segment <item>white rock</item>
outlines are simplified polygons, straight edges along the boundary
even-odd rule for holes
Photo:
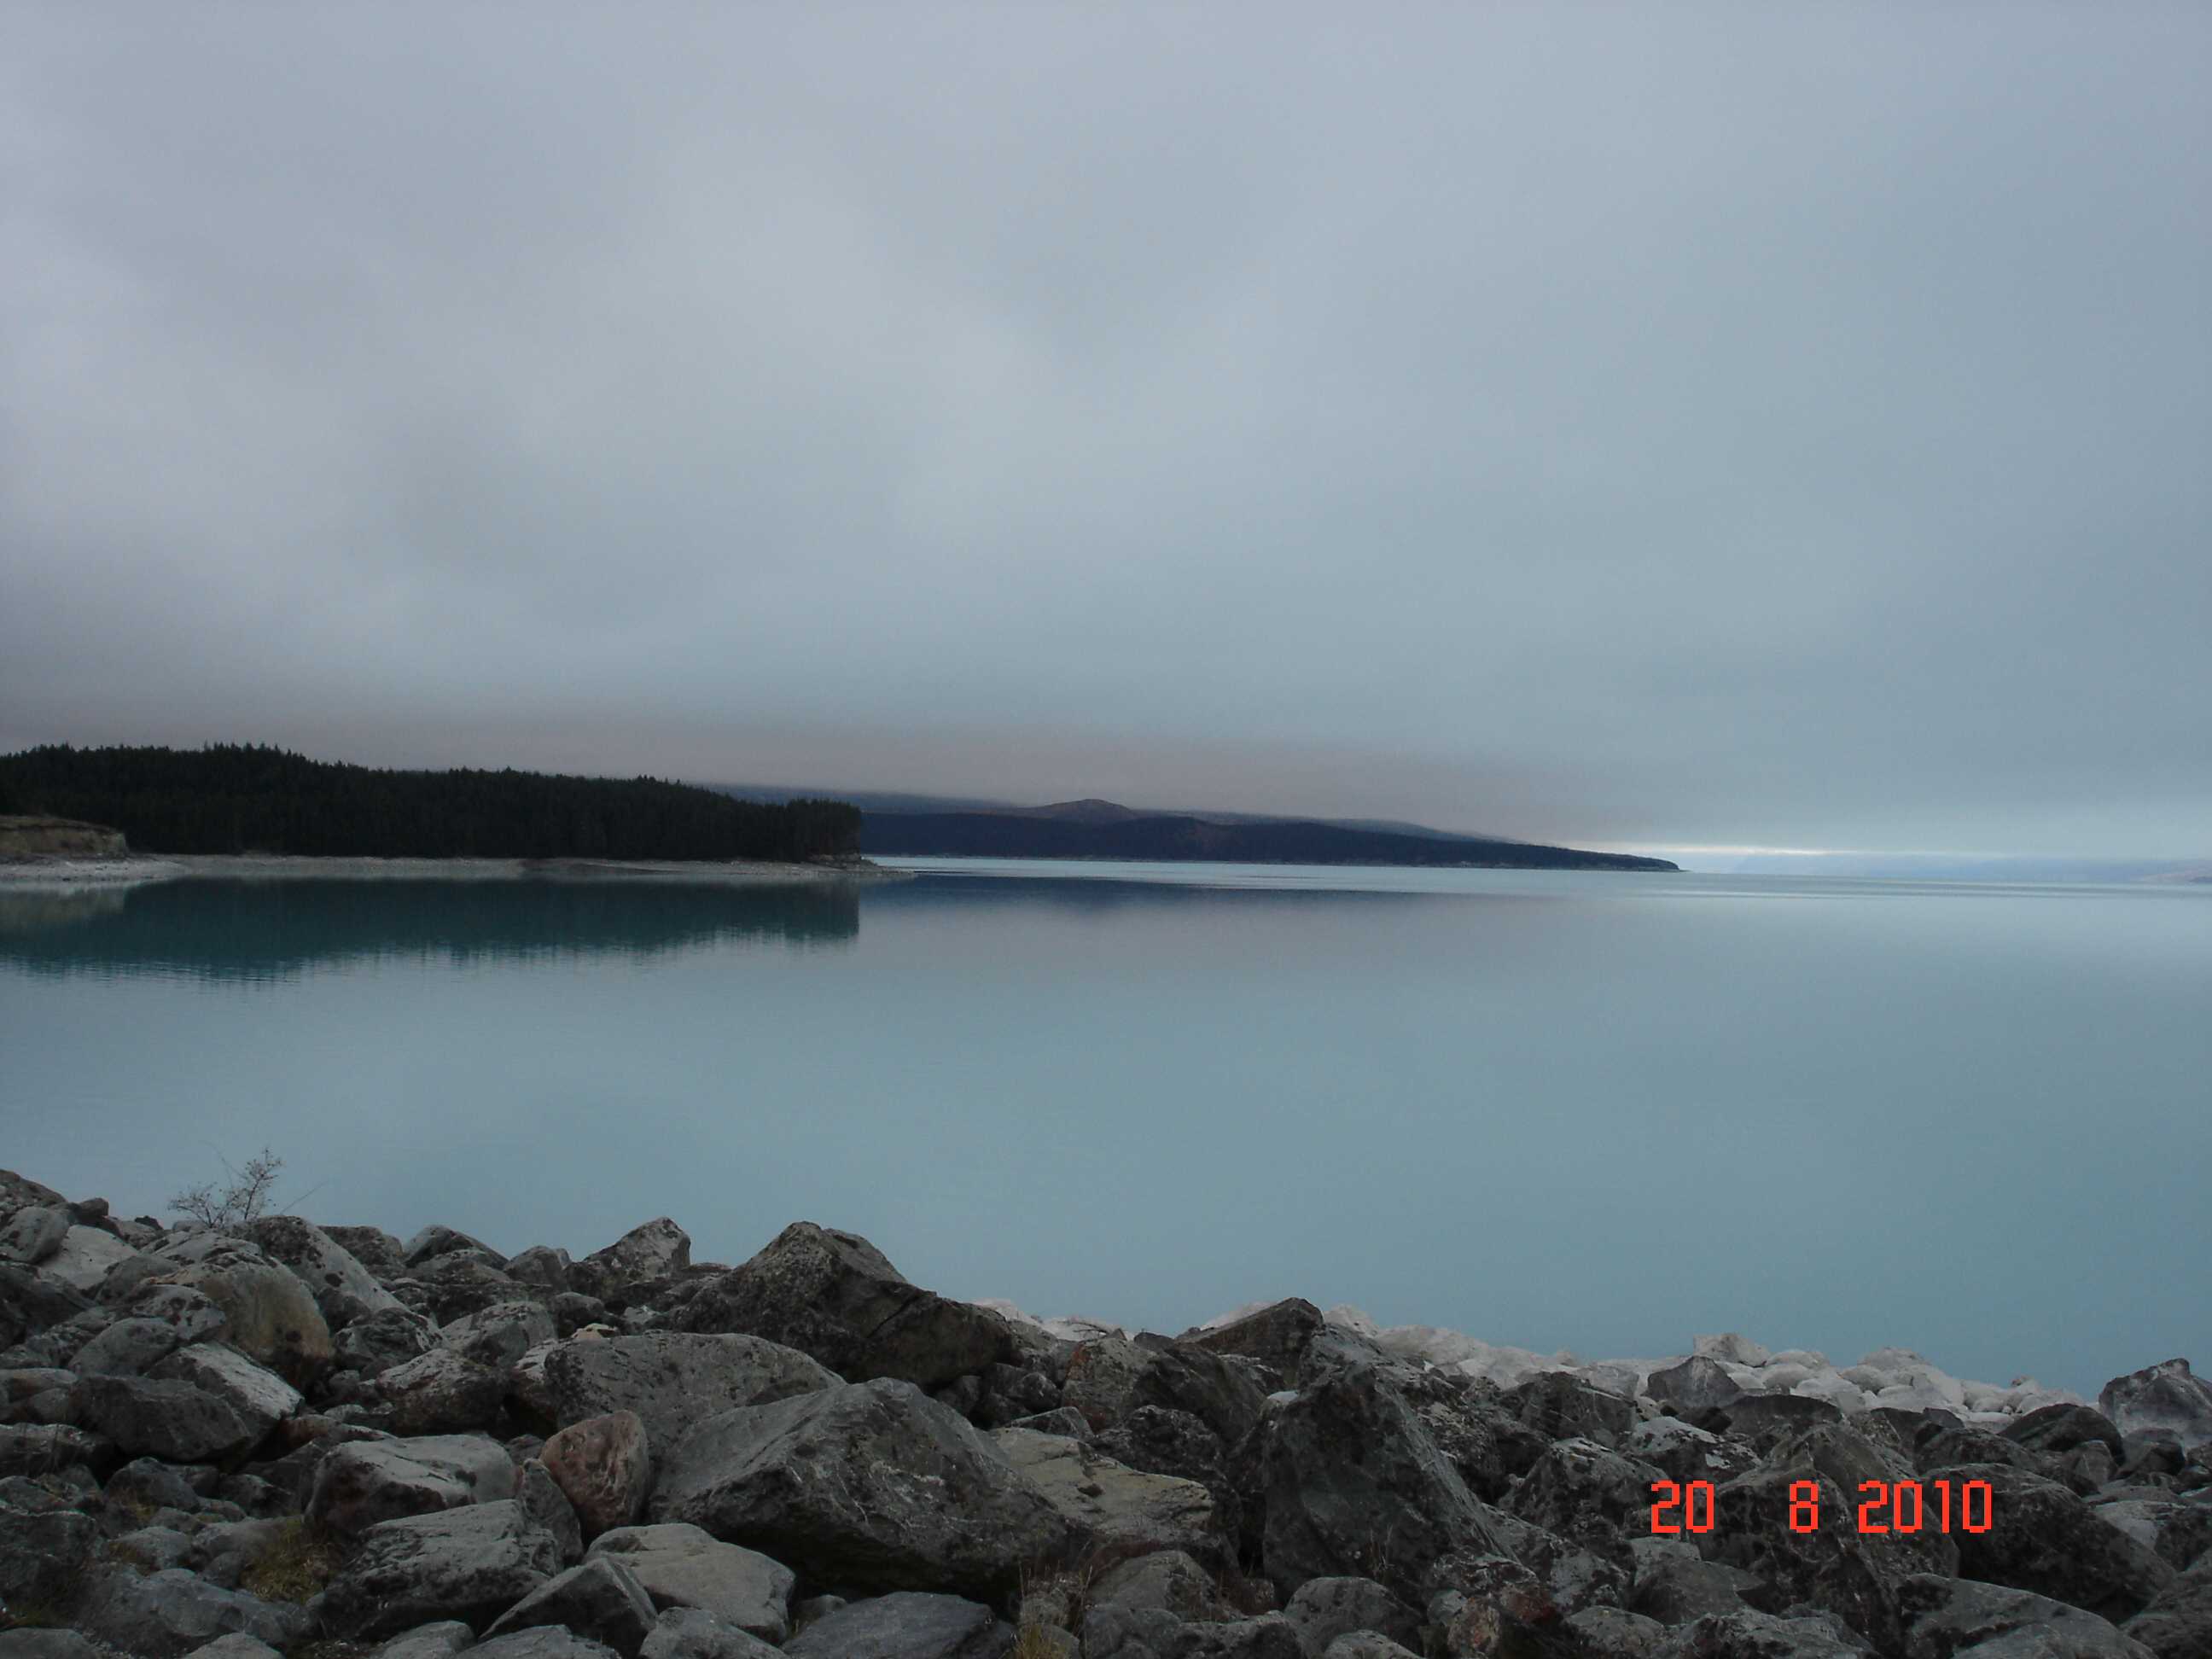
[[[1706,1357],[1724,1363],[1753,1366],[1765,1365],[1771,1357],[1767,1348],[1740,1334],[1733,1332],[1717,1335],[1698,1335],[1693,1340],[1693,1355]]]
[[[102,1230],[80,1224],[69,1227],[58,1249],[36,1269],[42,1275],[88,1296],[94,1293],[113,1271],[125,1262],[140,1258],[143,1254]]]
[[[1820,1351],[1800,1349],[1789,1349],[1774,1352],[1769,1363],[1802,1364],[1815,1370],[1832,1370],[1828,1356]]]
[[[1351,1331],[1370,1340],[1378,1336],[1382,1328],[1375,1320],[1363,1310],[1351,1304],[1338,1304],[1324,1311],[1323,1316],[1325,1323]]]
[[[1791,1388],[1790,1393],[1799,1396],[1825,1400],[1849,1415],[1863,1413],[1870,1408],[1871,1401],[1863,1390],[1832,1370],[1814,1370]]]

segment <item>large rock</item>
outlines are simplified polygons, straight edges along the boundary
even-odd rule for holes
[[[461,1435],[349,1443],[330,1451],[318,1466],[305,1510],[311,1519],[342,1538],[352,1538],[384,1522],[513,1498],[518,1483],[515,1466],[503,1447],[485,1437]]]
[[[853,1382],[888,1376],[929,1389],[1018,1356],[1011,1327],[997,1314],[912,1285],[866,1238],[802,1222],[789,1226],[752,1259],[708,1284],[685,1308],[680,1322],[690,1332],[750,1334],[801,1351]]]
[[[1212,1499],[1206,1486],[1189,1480],[1132,1469],[1067,1437],[1012,1427],[994,1431],[990,1437],[1002,1455],[1037,1487],[1077,1531],[1089,1534],[1097,1547],[1109,1553],[1180,1550],[1197,1559],[1219,1563],[1224,1559],[1228,1540],[1216,1525]]]
[[[1285,1382],[1297,1382],[1305,1351],[1324,1324],[1320,1310],[1312,1303],[1296,1297],[1280,1301],[1223,1323],[1186,1332],[1182,1339],[1217,1353],[1240,1355],[1257,1361],[1275,1377]]]
[[[434,1224],[421,1229],[402,1249],[402,1256],[408,1267],[419,1268],[438,1258],[468,1252],[480,1257],[494,1268],[504,1267],[507,1258],[480,1240],[449,1227]]]
[[[264,1435],[282,1421],[300,1413],[305,1400],[290,1384],[224,1343],[198,1343],[177,1350],[154,1366],[148,1375],[155,1379],[185,1382],[228,1402]]]
[[[691,1607],[704,1611],[726,1625],[771,1644],[781,1644],[789,1631],[788,1609],[797,1576],[788,1568],[759,1552],[718,1540],[701,1528],[681,1522],[620,1528],[601,1534],[591,1547],[591,1554],[617,1556],[634,1573],[658,1608]]]
[[[1012,1648],[1015,1633],[986,1606],[949,1595],[902,1592],[849,1603],[812,1624],[783,1649],[793,1659],[999,1659]]]
[[[440,1345],[484,1366],[498,1370],[516,1364],[531,1348],[553,1341],[555,1332],[552,1316],[534,1300],[498,1303],[462,1316],[443,1328],[437,1335]]]
[[[2125,1622],[2123,1633],[2143,1645],[2160,1659],[2199,1659],[2212,1652],[2212,1557],[2206,1557],[2174,1578],[2145,1609]]]
[[[542,1447],[538,1456],[573,1506],[586,1540],[612,1528],[629,1526],[639,1517],[651,1487],[653,1461],[646,1429],[636,1413],[625,1410],[580,1421],[556,1432]]]
[[[2174,1570],[2150,1548],[2099,1519],[2081,1498],[2061,1484],[2006,1464],[1969,1464],[1937,1471],[1931,1478],[1950,1480],[1957,1491],[1972,1480],[1988,1481],[1992,1490],[1990,1530],[1983,1533],[1954,1532],[1960,1556],[1959,1576],[2033,1592],[2083,1608],[2118,1623],[2138,1612],[2173,1579]]]
[[[1834,1613],[1850,1629],[1886,1650],[1895,1645],[1901,1628],[1896,1583],[1924,1559],[1917,1548],[1893,1562],[1883,1553],[1886,1546],[1900,1540],[1856,1531],[1857,1493],[1849,1497],[1832,1480],[1805,1468],[1761,1467],[1718,1488],[1712,1530],[1689,1538],[1705,1559],[1748,1571],[1774,1589],[1779,1607],[1802,1603]],[[1789,1523],[1796,1487],[1808,1479],[1817,1486],[1820,1525],[1801,1533]]]
[[[532,1521],[556,1539],[563,1565],[573,1565],[584,1556],[583,1532],[573,1506],[539,1459],[526,1459],[518,1470],[515,1496]]]
[[[1652,1651],[1651,1659],[1868,1659],[1869,1649],[1831,1617],[1775,1615],[1750,1610],[1705,1616],[1676,1629]]]
[[[2099,1408],[2125,1435],[2161,1431],[2173,1434],[2185,1449],[2212,1441],[2212,1386],[2193,1374],[2188,1359],[2177,1358],[2108,1382],[2099,1395]]]
[[[539,1589],[530,1593],[496,1621],[487,1634],[492,1640],[514,1632],[542,1626],[559,1627],[605,1644],[628,1659],[635,1659],[657,1617],[651,1600],[625,1565],[613,1556],[595,1557],[558,1574]]]
[[[1421,1620],[1418,1613],[1372,1579],[1357,1577],[1327,1577],[1310,1580],[1291,1596],[1284,1612],[1307,1654],[1322,1654],[1339,1636],[1362,1631],[1376,1632],[1407,1648],[1419,1648]]]
[[[2078,1607],[2027,1592],[1979,1582],[1919,1574],[1905,1579],[1899,1588],[1899,1601],[1905,1624],[1904,1659],[1943,1659],[2009,1638],[2024,1638],[2005,1647],[2030,1659],[2039,1654],[2069,1659],[2138,1659],[2140,1650],[2110,1622]]]
[[[1683,1415],[1692,1416],[1707,1410],[1726,1407],[1742,1397],[1745,1391],[1717,1360],[1697,1354],[1676,1365],[1650,1373],[1644,1390],[1653,1400],[1672,1406]]]
[[[55,1255],[74,1222],[69,1209],[64,1205],[27,1205],[13,1212],[0,1227],[0,1261],[33,1267]]]
[[[126,1376],[82,1376],[72,1389],[72,1404],[79,1423],[105,1437],[126,1455],[148,1454],[171,1463],[224,1462],[252,1450],[265,1435],[267,1425],[246,1415],[228,1401],[185,1382]]]
[[[307,1285],[285,1267],[240,1261],[230,1266],[203,1265],[184,1268],[173,1276],[175,1281],[197,1288],[219,1308],[226,1318],[226,1340],[252,1359],[303,1389],[331,1365],[334,1352],[330,1328]]]
[[[1658,1470],[1589,1440],[1574,1437],[1553,1445],[1505,1503],[1507,1512],[1625,1567],[1630,1565],[1626,1540],[1650,1534],[1653,1483],[1662,1478]]]
[[[1212,1573],[1182,1551],[1167,1550],[1137,1557],[1110,1568],[1093,1583],[1080,1601],[1089,1605],[1161,1610],[1187,1622],[1214,1620],[1222,1615],[1221,1596]],[[1023,1620],[1063,1623],[1073,1604],[1054,1588],[1024,1597]],[[1355,1581],[1315,1581],[1318,1583],[1347,1583]]]
[[[1010,1590],[1023,1567],[1068,1549],[1078,1535],[1050,1501],[963,1419],[908,1382],[880,1379],[724,1413],[699,1425],[668,1453],[652,1500],[654,1520],[691,1522],[725,1540],[767,1550],[824,1587],[862,1591],[927,1588],[994,1596]]]
[[[489,1428],[498,1417],[507,1389],[503,1374],[447,1349],[438,1348],[385,1370],[379,1379],[379,1388],[392,1408],[394,1425],[403,1436],[432,1435]]]
[[[1146,1372],[1157,1363],[1158,1355],[1127,1338],[1103,1334],[1079,1343],[1068,1358],[1060,1403],[1079,1412],[1092,1430],[1105,1430],[1121,1422],[1140,1403],[1137,1388]]]
[[[612,1244],[592,1254],[573,1270],[571,1287],[605,1299],[645,1283],[665,1279],[684,1272],[690,1264],[691,1240],[671,1218],[660,1217],[636,1226]]]
[[[1260,1425],[1243,1455],[1255,1463],[1255,1494],[1265,1520],[1261,1548],[1266,1575],[1285,1596],[1310,1577],[1358,1576],[1376,1578],[1403,1599],[1425,1601],[1428,1569],[1444,1553],[1504,1554],[1507,1548],[1492,1512],[1473,1493],[1433,1437],[1413,1401],[1423,1384],[1391,1366],[1366,1365],[1347,1368],[1273,1409]]]
[[[246,1591],[225,1589],[185,1570],[171,1568],[141,1577],[125,1571],[106,1576],[92,1590],[73,1621],[82,1630],[125,1653],[148,1659],[177,1659],[219,1638],[238,1632],[282,1650],[306,1638],[311,1622],[302,1608],[289,1604],[264,1602]]]
[[[89,1339],[68,1358],[70,1370],[80,1375],[142,1376],[147,1374],[179,1345],[176,1327],[159,1318],[127,1317],[117,1321]]]
[[[672,1607],[663,1609],[641,1650],[641,1659],[778,1659],[780,1650],[696,1608]]]
[[[36,1271],[46,1279],[85,1296],[96,1296],[112,1273],[127,1264],[140,1261],[143,1254],[102,1229],[74,1224],[66,1229],[60,1242],[40,1262]]]
[[[334,1344],[337,1363],[368,1378],[377,1378],[385,1371],[427,1353],[435,1344],[436,1330],[427,1317],[403,1306],[365,1314],[355,1318],[337,1335]]]
[[[247,1234],[273,1261],[292,1272],[309,1291],[333,1334],[367,1315],[399,1309],[403,1306],[350,1252],[319,1228],[295,1216],[262,1217],[248,1225]]]
[[[509,1499],[388,1521],[368,1528],[353,1555],[318,1602],[324,1626],[361,1640],[394,1635],[433,1620],[458,1620],[482,1632],[515,1603],[544,1584],[561,1567],[557,1546],[549,1534],[534,1526],[519,1504]]]
[[[0,1263],[0,1346],[13,1346],[33,1333],[45,1332],[92,1307],[90,1297],[60,1283],[44,1278],[37,1271],[13,1264]]]
[[[72,1508],[33,1512],[0,1504],[0,1605],[14,1602],[60,1603],[70,1599],[99,1543],[99,1528],[88,1516]]]
[[[837,1387],[842,1380],[817,1361],[791,1348],[752,1335],[649,1332],[601,1340],[578,1338],[553,1347],[544,1358],[544,1377],[560,1427],[620,1411],[633,1412],[641,1419],[650,1444],[665,1451],[698,1423],[726,1411]]]

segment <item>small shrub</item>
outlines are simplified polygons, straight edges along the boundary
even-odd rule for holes
[[[173,1212],[211,1227],[227,1229],[246,1226],[259,1218],[266,1208],[276,1176],[285,1165],[267,1146],[240,1168],[222,1158],[226,1174],[225,1182],[207,1182],[179,1191],[168,1200]]]
[[[339,1563],[335,1542],[300,1516],[288,1518],[270,1545],[240,1576],[240,1586],[266,1601],[303,1603],[325,1588]]]

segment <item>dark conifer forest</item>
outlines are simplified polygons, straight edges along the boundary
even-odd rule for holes
[[[647,777],[623,780],[489,770],[395,771],[313,760],[267,745],[215,744],[202,748],[43,746],[0,757],[0,796],[15,811],[81,820],[122,830],[135,852],[432,857],[795,860],[855,853],[861,813],[844,802],[811,799],[769,805],[736,800],[707,789]]]

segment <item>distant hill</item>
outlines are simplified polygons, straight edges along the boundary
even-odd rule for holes
[[[800,799],[772,805],[745,802],[707,789],[642,777],[625,780],[475,770],[394,770],[317,761],[264,745],[211,744],[198,750],[49,745],[0,757],[0,802],[11,811],[112,825],[138,853],[234,854],[246,852],[350,856],[797,860],[850,854],[861,815],[850,804]]]
[[[1679,867],[1664,860],[1500,840],[1407,833],[1304,820],[1214,821],[1188,814],[1148,813],[1095,799],[1036,807],[931,812],[863,811],[860,845],[865,854],[1126,860],[1141,861],[1202,861],[1671,871]]]
[[[1401,820],[1364,818],[1313,818],[1194,807],[1129,807],[1093,798],[1043,806],[1026,806],[999,799],[942,796],[823,787],[768,786],[741,783],[712,783],[701,786],[742,800],[772,803],[807,797],[828,798],[850,803],[865,812],[902,814],[980,813],[1029,817],[1079,817],[1083,811],[1101,811],[1120,820],[1138,817],[1188,817],[1215,824],[1316,823],[1342,829],[1379,831],[1434,840],[1517,844],[1514,837],[1477,832],[1448,830]]]

